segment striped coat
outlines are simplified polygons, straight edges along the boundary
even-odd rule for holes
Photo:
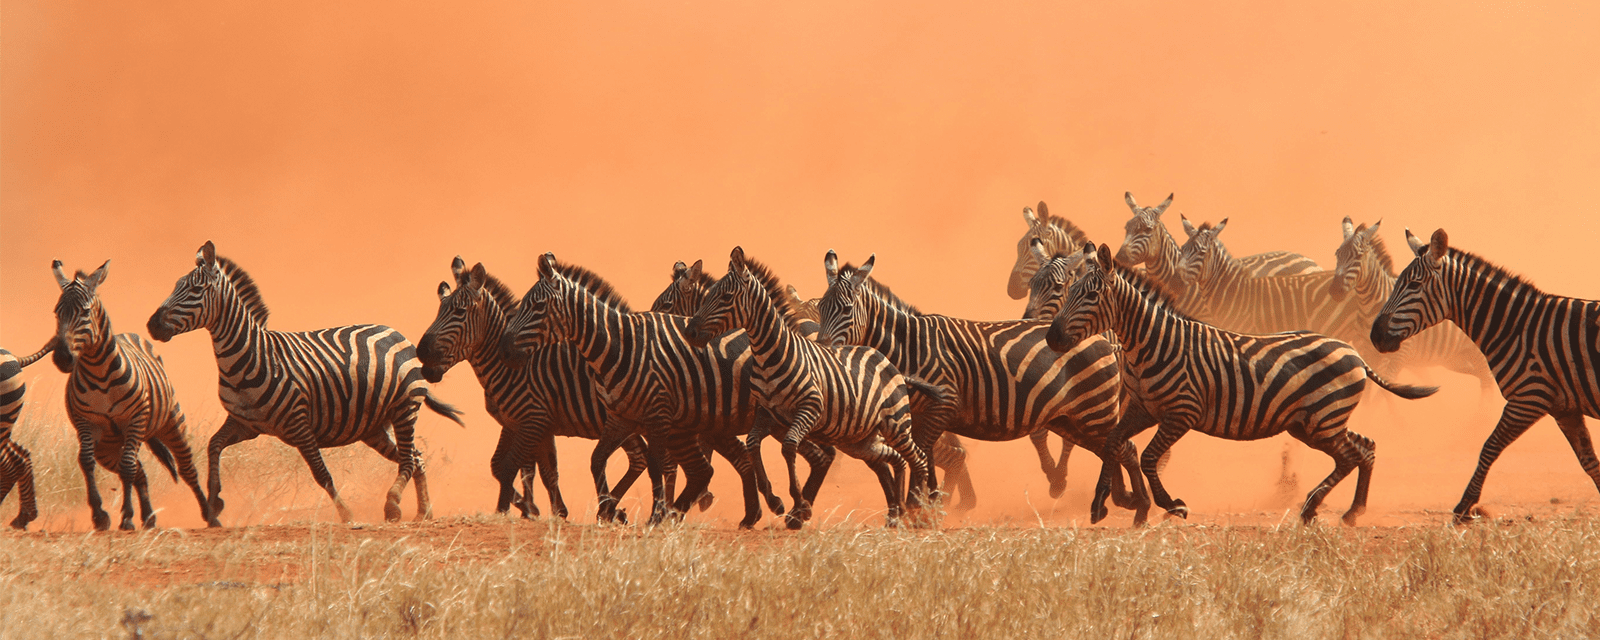
[[[29,452],[12,438],[13,429],[19,417],[27,387],[21,377],[23,368],[42,358],[56,347],[57,341],[53,336],[43,349],[31,355],[20,358],[0,348],[0,505],[2,505],[14,486],[18,489],[20,506],[16,517],[9,525],[21,531],[38,516],[33,469]]]
[[[421,404],[459,423],[458,411],[432,397],[412,344],[392,328],[380,325],[356,325],[305,332],[283,332],[267,329],[268,309],[251,277],[238,264],[217,255],[209,240],[197,253],[194,269],[177,280],[172,293],[153,313],[146,327],[161,342],[190,331],[205,329],[211,336],[219,370],[219,397],[229,417],[208,442],[209,498],[214,515],[223,511],[219,457],[228,446],[264,435],[275,436],[300,452],[318,484],[327,492],[343,522],[353,515],[341,499],[320,450],[362,442],[399,466],[384,504],[386,520],[400,519],[400,494],[415,475],[418,519],[432,518],[425,473],[414,443],[414,427]]]
[[[147,479],[137,453],[146,444],[175,481],[180,475],[196,496],[203,518],[212,526],[218,525],[201,489],[188,442],[185,419],[159,357],[149,341],[136,334],[115,334],[97,291],[108,275],[109,260],[91,275],[80,272],[68,279],[58,259],[52,269],[62,290],[55,308],[58,339],[53,361],[62,372],[69,374],[65,397],[67,413],[76,430],[79,443],[79,465],[85,479],[87,497],[95,529],[106,530],[110,525],[95,478],[95,462],[119,476],[123,491],[120,529],[133,530],[134,494],[138,496],[143,526],[154,527],[157,520],[150,499]]]
[[[1574,450],[1585,473],[1600,489],[1600,460],[1596,457],[1584,417],[1600,417],[1600,320],[1600,302],[1547,294],[1531,283],[1474,254],[1450,246],[1447,234],[1441,228],[1425,243],[1406,232],[1408,241],[1417,255],[1398,277],[1393,291],[1371,327],[1371,339],[1380,351],[1394,352],[1427,329],[1447,320],[1456,324],[1483,353],[1506,402],[1498,424],[1482,448],[1474,474],[1453,512],[1457,523],[1472,519],[1489,469],[1503,451],[1541,417],[1551,415]]]
[[[1130,267],[1143,265],[1146,275],[1174,291],[1179,291],[1184,287],[1179,274],[1181,246],[1170,233],[1160,217],[1172,202],[1172,195],[1155,207],[1140,207],[1129,191],[1124,198],[1133,215],[1125,225],[1125,238],[1116,256],[1118,262]],[[1313,260],[1299,254],[1281,251],[1274,251],[1239,258],[1246,271],[1254,277],[1282,276],[1316,272],[1321,270]],[[1048,254],[1075,254],[1084,243],[1079,242],[1068,246],[1047,244]]]
[[[1405,398],[1429,396],[1434,390],[1392,385],[1377,377],[1349,345],[1311,332],[1243,336],[1193,320],[1172,309],[1171,302],[1158,284],[1114,262],[1109,248],[1102,244],[1089,262],[1091,267],[1071,288],[1060,315],[1052,322],[1048,338],[1053,350],[1076,349],[1109,329],[1125,349],[1125,370],[1160,427],[1140,460],[1157,505],[1176,515],[1187,517],[1186,504],[1166,494],[1155,463],[1186,432],[1194,430],[1231,440],[1256,440],[1285,432],[1335,459],[1335,471],[1309,493],[1301,511],[1302,520],[1310,523],[1325,495],[1352,470],[1359,469],[1355,498],[1342,520],[1352,526],[1364,509],[1376,449],[1371,440],[1348,430],[1345,425],[1368,378]],[[1096,521],[1105,516],[1104,502],[1115,468],[1104,464],[1090,517]],[[1125,443],[1135,433],[1120,428],[1107,447]]]

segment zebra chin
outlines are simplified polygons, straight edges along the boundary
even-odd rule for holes
[[[1328,294],[1331,299],[1336,302],[1342,302],[1346,297],[1348,293],[1348,289],[1345,284],[1343,278],[1336,278],[1330,281],[1328,288]]]
[[[1381,315],[1374,319],[1369,338],[1379,353],[1393,353],[1399,350],[1404,337],[1395,332],[1386,330],[1390,323],[1390,315]]]
[[[1052,350],[1062,353],[1069,352],[1085,339],[1083,332],[1078,330],[1068,329],[1063,323],[1053,323],[1046,335],[1046,343]]]

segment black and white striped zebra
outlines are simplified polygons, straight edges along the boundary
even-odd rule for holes
[[[207,240],[196,255],[195,268],[178,279],[171,294],[152,315],[147,326],[151,336],[163,342],[186,332],[205,329],[211,336],[219,370],[219,397],[228,417],[208,443],[209,496],[213,517],[223,511],[219,457],[228,446],[266,434],[277,437],[300,452],[318,484],[328,493],[342,521],[351,521],[351,511],[341,500],[320,450],[362,442],[398,465],[397,477],[387,494],[384,509],[387,521],[401,519],[400,494],[415,475],[418,520],[432,517],[422,459],[414,444],[414,429],[420,404],[460,424],[459,412],[431,395],[413,345],[394,329],[380,325],[356,325],[305,332],[284,332],[267,329],[268,309],[253,279],[233,261],[217,255],[213,243]]]
[[[1070,442],[1127,466],[1134,487],[1125,503],[1135,510],[1135,522],[1143,523],[1149,504],[1132,445],[1108,448],[1102,446],[1121,416],[1121,385],[1116,348],[1103,338],[1089,341],[1067,354],[1057,354],[1044,345],[1049,323],[1030,321],[978,322],[925,314],[896,297],[888,288],[870,277],[876,255],[859,268],[838,266],[836,254],[829,250],[824,262],[830,285],[820,305],[824,326],[818,342],[831,345],[849,344],[873,347],[883,353],[901,372],[953,390],[956,406],[941,419],[919,419],[913,427],[918,445],[926,448],[945,430],[978,440],[1005,441],[1029,436],[1043,426]]]
[[[31,355],[19,358],[0,348],[0,505],[3,505],[13,487],[17,488],[19,496],[19,512],[10,523],[11,527],[21,530],[38,517],[33,467],[29,452],[11,437],[19,416],[27,388],[21,376],[23,369],[53,351],[58,343],[53,336],[41,350]]]
[[[496,510],[505,514],[516,495],[512,485],[519,470],[523,470],[524,492],[518,504],[525,516],[539,514],[531,496],[535,472],[540,475],[550,499],[552,513],[565,519],[568,511],[560,493],[553,436],[576,437],[598,440],[606,423],[606,410],[587,364],[571,345],[544,345],[531,350],[525,363],[513,364],[500,354],[499,341],[519,303],[514,292],[478,263],[469,270],[458,255],[450,265],[456,288],[442,281],[438,288],[440,304],[436,318],[418,342],[417,351],[424,379],[437,384],[456,363],[467,362],[483,388],[487,412],[503,427],[489,466],[500,487]],[[647,467],[644,440],[632,436],[622,443],[630,461],[627,473],[619,482],[616,491],[621,496]]]
[[[707,292],[716,280],[703,272],[703,262],[698,260],[691,266],[678,261],[674,266],[671,283],[652,305],[651,311],[691,316],[697,311]],[[967,465],[968,452],[959,438],[951,432],[940,437],[928,454],[937,468],[946,470],[945,482],[951,486],[956,503],[950,508],[955,511],[970,511],[977,506],[977,498]],[[784,294],[789,310],[796,318],[797,329],[804,338],[814,341],[820,329],[819,299],[802,300],[793,285],[787,285]],[[1048,431],[1041,429],[1031,436],[1043,459],[1051,460],[1045,441]],[[819,461],[819,454],[808,441],[802,441],[800,452],[815,469]],[[913,415],[929,408],[925,400],[921,395],[913,396]],[[765,486],[766,480],[761,459],[755,458],[758,481]],[[1060,485],[1064,490],[1066,469],[1064,459],[1059,471]],[[1051,474],[1053,498],[1061,493],[1056,490],[1056,476]],[[832,461],[832,447],[823,447],[826,451],[827,460]],[[807,487],[820,487],[821,477],[814,483],[808,481]],[[1070,443],[1062,455],[1070,453]]]
[[[720,336],[742,329],[747,334],[753,366],[751,378],[758,400],[776,420],[790,479],[790,491],[794,506],[785,522],[791,528],[799,528],[810,513],[813,497],[803,494],[796,469],[796,456],[803,440],[832,446],[866,463],[875,472],[884,491],[891,525],[903,514],[903,502],[919,508],[921,489],[926,486],[929,469],[925,452],[912,441],[908,381],[884,356],[871,348],[842,346],[823,347],[803,333],[776,276],[765,265],[747,257],[738,246],[731,253],[728,273],[705,292],[700,306],[684,330],[690,344],[703,347]],[[759,482],[767,482],[760,453],[764,425],[750,432],[746,443]],[[907,463],[911,469],[909,495],[900,481]],[[944,403],[944,390],[932,389]],[[924,383],[919,387],[929,393],[930,387]]]
[[[1328,294],[1336,272],[1325,271],[1287,276],[1256,277],[1238,260],[1233,257],[1218,235],[1228,226],[1227,218],[1215,225],[1204,223],[1197,228],[1184,219],[1184,224],[1191,237],[1182,250],[1181,269],[1187,289],[1181,299],[1180,308],[1189,316],[1228,331],[1250,334],[1259,334],[1299,330],[1312,331],[1350,343],[1368,358],[1377,356],[1365,339],[1367,321],[1361,317],[1354,299],[1339,300]]]
[[[1134,214],[1125,225],[1125,238],[1115,257],[1118,262],[1127,266],[1144,265],[1145,273],[1173,291],[1181,291],[1183,286],[1179,271],[1181,246],[1171,234],[1159,217],[1171,205],[1173,194],[1155,207],[1139,207],[1130,192],[1125,192],[1125,201]],[[1244,257],[1239,259],[1249,274],[1254,277],[1282,276],[1322,271],[1315,261],[1299,254],[1283,251],[1273,251]],[[1076,254],[1083,243],[1079,242],[1068,246],[1048,244],[1049,253]]]
[[[215,527],[216,521],[202,491],[189,447],[185,418],[160,359],[149,341],[133,333],[115,334],[97,291],[108,275],[109,260],[89,276],[80,271],[69,279],[58,259],[51,266],[61,290],[55,309],[58,343],[52,360],[63,373],[69,373],[65,396],[68,416],[75,428],[79,444],[79,464],[84,477],[93,524],[97,530],[107,530],[110,525],[95,478],[96,462],[119,477],[123,490],[120,529],[135,529],[133,498],[137,492],[143,527],[152,528],[157,522],[149,496],[148,480],[138,457],[140,446],[147,446],[176,482],[180,476],[191,487],[206,521]]]
[[[1375,452],[1373,441],[1345,428],[1368,378],[1401,397],[1416,398],[1432,394],[1436,389],[1391,384],[1374,374],[1348,344],[1310,332],[1246,335],[1225,331],[1189,318],[1173,309],[1171,301],[1159,284],[1115,262],[1107,245],[1085,246],[1090,269],[1071,286],[1066,303],[1047,334],[1051,349],[1075,349],[1106,331],[1114,332],[1124,351],[1124,371],[1131,377],[1144,405],[1161,425],[1140,459],[1157,505],[1176,515],[1188,517],[1186,504],[1167,495],[1155,464],[1182,435],[1192,430],[1231,440],[1256,440],[1286,432],[1335,459],[1335,470],[1309,493],[1300,513],[1303,521],[1312,522],[1325,495],[1353,469],[1359,469],[1354,501],[1342,520],[1352,526],[1365,507]],[[1115,468],[1104,464],[1091,513],[1093,522],[1105,517],[1104,497],[1109,493]],[[1136,431],[1120,428],[1106,446],[1124,445]]]
[[[671,505],[676,514],[683,513],[707,488],[714,469],[699,447],[702,438],[732,463],[741,476],[746,509],[740,527],[751,528],[762,514],[752,465],[738,436],[748,435],[759,413],[751,393],[748,337],[738,332],[699,349],[689,344],[681,331],[690,318],[664,313],[633,313],[625,301],[601,277],[576,265],[561,265],[548,252],[539,259],[539,281],[523,297],[518,311],[502,338],[501,348],[514,356],[541,344],[573,343],[592,369],[612,422],[601,439],[594,456],[608,455],[622,438],[641,429],[650,446],[652,463],[682,464],[688,478],[684,490]],[[606,485],[603,465],[593,466],[601,505],[614,504]],[[663,505],[667,496],[657,494],[657,505]]]
[[[1336,301],[1352,295],[1360,322],[1357,328],[1361,341],[1350,341],[1358,346],[1370,343],[1370,326],[1390,297],[1396,281],[1392,259],[1377,231],[1381,222],[1357,226],[1347,216],[1342,223],[1344,240],[1336,251],[1337,266],[1327,294]],[[1367,359],[1373,368],[1386,376],[1394,375],[1401,366],[1442,366],[1449,370],[1477,377],[1485,397],[1499,392],[1495,379],[1483,354],[1455,324],[1439,324],[1405,341],[1397,352]]]
[[[1445,321],[1456,323],[1483,352],[1506,401],[1500,420],[1483,446],[1474,473],[1453,513],[1457,523],[1472,519],[1489,469],[1505,448],[1545,414],[1553,417],[1577,456],[1583,470],[1600,487],[1600,466],[1584,418],[1600,416],[1600,302],[1549,294],[1478,255],[1450,246],[1446,232],[1439,228],[1427,244],[1406,231],[1407,240],[1417,255],[1398,277],[1393,291],[1371,327],[1371,339],[1380,351],[1393,352],[1425,330]]]

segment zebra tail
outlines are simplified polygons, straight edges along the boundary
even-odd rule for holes
[[[956,401],[954,391],[947,386],[930,382],[916,376],[901,373],[909,389],[921,393],[932,400],[935,408],[930,412],[941,419],[937,421],[941,423],[946,415],[953,412]]]
[[[1415,386],[1392,383],[1379,376],[1370,366],[1364,365],[1367,377],[1386,390],[1405,399],[1418,399],[1431,396],[1440,389],[1436,386]]]
[[[178,477],[173,454],[166,445],[157,440],[151,439],[146,442],[150,450],[161,464],[168,472],[174,482],[178,482]]]
[[[18,361],[20,367],[26,367],[54,351],[58,346],[60,342],[58,337],[52,336],[41,350],[33,354],[20,359]]]
[[[424,401],[428,408],[443,416],[452,420],[462,427],[467,427],[461,417],[463,412],[439,400],[429,391],[425,391],[423,397]]]

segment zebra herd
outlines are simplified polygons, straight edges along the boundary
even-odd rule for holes
[[[203,328],[212,339],[226,419],[207,444],[208,486],[202,490],[183,415],[152,343],[135,333],[115,334],[98,293],[110,266],[68,277],[58,260],[57,332],[41,351],[20,359],[0,349],[0,502],[19,487],[19,530],[38,516],[30,454],[10,437],[24,396],[21,369],[49,354],[68,379],[66,395],[94,526],[111,527],[94,479],[97,462],[123,482],[122,529],[134,529],[134,495],[145,527],[156,526],[140,447],[192,489],[208,526],[221,526],[221,454],[230,446],[266,433],[297,449],[344,521],[351,517],[322,458],[321,449],[363,442],[399,467],[385,500],[385,518],[399,520],[401,492],[414,480],[419,520],[433,514],[414,428],[422,406],[460,423],[459,413],[429,390],[457,363],[468,362],[502,431],[488,465],[499,487],[495,510],[535,516],[534,481],[542,479],[553,515],[567,517],[556,465],[555,436],[595,439],[591,464],[601,521],[626,520],[617,501],[641,475],[651,480],[651,523],[709,506],[713,452],[728,461],[740,476],[746,529],[770,510],[793,529],[803,526],[837,452],[862,460],[880,480],[891,525],[942,499],[941,485],[961,493],[958,510],[976,502],[960,438],[1033,441],[1055,497],[1061,494],[1072,447],[1086,447],[1103,461],[1089,513],[1096,523],[1107,516],[1106,498],[1146,523],[1151,505],[1185,518],[1189,510],[1159,478],[1171,446],[1189,430],[1231,440],[1255,440],[1285,433],[1334,459],[1334,470],[1306,496],[1299,515],[1309,524],[1327,493],[1353,470],[1358,474],[1354,500],[1342,521],[1353,526],[1365,508],[1377,445],[1345,426],[1369,382],[1406,399],[1426,398],[1437,389],[1388,382],[1403,365],[1440,365],[1495,385],[1508,402],[1454,514],[1457,522],[1471,520],[1489,468],[1504,448],[1543,415],[1552,415],[1598,489],[1600,469],[1583,417],[1600,417],[1600,302],[1552,296],[1475,254],[1451,247],[1443,229],[1426,242],[1405,232],[1413,258],[1398,276],[1377,229],[1344,219],[1333,271],[1297,254],[1278,252],[1233,258],[1220,238],[1229,223],[1181,224],[1188,238],[1180,244],[1160,218],[1173,200],[1141,208],[1129,193],[1126,237],[1116,254],[1066,219],[1028,207],[1007,294],[1028,301],[1021,320],[979,322],[923,313],[874,277],[875,255],[857,267],[825,254],[826,292],[805,302],[767,266],[735,246],[721,278],[680,262],[649,312],[637,312],[597,273],[543,254],[535,283],[521,298],[483,266],[455,257],[434,320],[415,347],[391,327],[365,324],[299,333],[268,329],[268,308],[251,276],[207,241],[146,325],[157,342]],[[779,441],[789,481],[789,505],[775,493],[759,452],[768,435]],[[607,460],[621,447],[629,469],[613,488],[606,479]],[[1154,426],[1156,433],[1141,454],[1129,438]],[[1050,432],[1064,441],[1059,456],[1049,450]]]

